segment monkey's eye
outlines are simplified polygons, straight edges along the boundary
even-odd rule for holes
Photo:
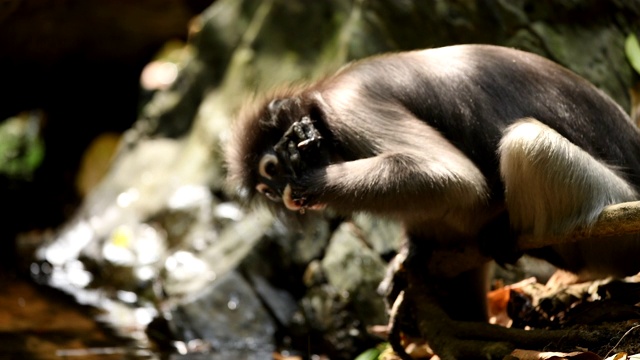
[[[272,154],[265,154],[261,159],[259,163],[259,174],[263,177],[270,180],[274,178],[278,173],[278,160],[276,156]]]
[[[256,190],[265,196],[270,200],[277,202],[280,201],[280,196],[273,190],[268,186],[265,184],[260,183],[256,186]]]

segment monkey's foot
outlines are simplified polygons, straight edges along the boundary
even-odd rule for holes
[[[404,327],[407,319],[411,319],[415,323],[410,325],[408,331],[413,332],[416,325],[421,337],[427,341],[431,349],[443,360],[452,359],[501,359],[518,349],[537,350],[576,346],[588,347],[598,344],[605,344],[611,341],[611,334],[602,332],[596,329],[584,330],[527,330],[502,327],[486,323],[476,322],[457,321],[449,318],[440,305],[431,295],[430,290],[422,283],[415,283],[409,274],[409,284],[406,290],[400,293],[391,311],[389,330],[389,341],[395,352],[404,360],[412,359],[406,352],[402,340],[401,334],[405,332]]]
[[[424,287],[420,285],[410,284],[406,291],[398,296],[393,309],[397,309],[398,313],[391,313],[389,331],[389,341],[394,350],[403,360],[412,359],[406,352],[401,340],[402,327],[407,318],[406,312],[411,313],[414,323],[409,331],[413,331],[413,326],[417,326],[420,336],[428,342],[429,346],[442,360],[465,359],[502,359],[513,351],[517,347],[510,341],[508,337],[492,336],[485,337],[487,329],[477,332],[465,326],[485,325],[489,328],[494,326],[488,324],[456,321],[449,318],[435,299],[430,296],[428,292],[423,292]]]
[[[408,289],[397,296],[390,313],[390,318],[388,330],[388,340],[395,353],[403,360],[409,360],[413,359],[407,352],[403,343],[403,334],[405,334],[405,327],[409,325],[409,334],[414,332],[414,326],[417,326],[421,337],[427,341],[431,349],[443,360],[484,358],[485,359],[502,359],[515,349],[514,345],[506,341],[500,341],[496,339],[484,340],[480,335],[477,339],[469,338],[462,338],[458,335],[467,335],[463,332],[459,334],[459,325],[465,323],[451,320],[434,301],[427,296],[412,296],[412,291]],[[410,319],[415,323],[410,325],[406,322]]]

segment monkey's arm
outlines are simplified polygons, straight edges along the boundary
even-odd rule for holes
[[[322,204],[327,205],[338,205],[343,211],[356,211],[361,210],[394,214],[413,212],[420,207],[422,218],[444,214],[453,209],[473,208],[483,202],[487,195],[484,177],[471,161],[454,149],[447,151],[441,151],[445,157],[436,158],[413,152],[389,152],[368,158],[334,164],[310,170],[301,176],[291,187],[291,199],[306,199],[308,205]],[[428,209],[432,214],[425,213]]]
[[[476,165],[436,130],[407,113],[400,110],[364,114],[368,120],[351,119],[327,122],[332,132],[328,137],[314,129],[312,123],[300,121],[293,124],[276,147],[282,150],[276,149],[284,164],[290,167],[290,189],[285,192],[284,201],[290,209],[309,207],[316,205],[334,205],[341,210],[349,212],[362,210],[391,214],[413,213],[419,208],[423,219],[432,215],[441,215],[453,209],[467,209],[483,203],[488,196],[485,178]],[[327,141],[336,141],[341,145],[340,154],[326,154]],[[356,158],[356,160],[330,163],[327,158]],[[371,148],[371,155],[363,153],[362,144]],[[307,147],[320,147],[321,151],[309,151]],[[434,214],[424,213],[427,208]],[[326,142],[320,145],[319,138]]]
[[[331,204],[339,202],[341,206],[354,207],[349,210],[372,210],[379,207],[395,212],[415,208],[411,205],[428,201],[433,211],[445,212],[452,207],[463,207],[475,205],[485,197],[484,179],[477,169],[465,158],[453,153],[448,153],[446,161],[431,159],[415,154],[405,152],[395,153],[389,152],[370,158],[334,164],[312,171],[301,179],[302,194],[321,203]]]

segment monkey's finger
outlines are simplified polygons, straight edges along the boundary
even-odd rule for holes
[[[293,130],[289,129],[278,142],[274,147],[274,150],[278,153],[282,155],[286,153],[288,145],[290,141],[290,135],[292,131]]]
[[[294,123],[287,129],[283,135],[282,140],[291,138],[294,133],[295,135],[295,123]]]
[[[302,141],[297,144],[297,147],[300,149],[304,149],[314,142],[315,142],[316,139],[307,139],[303,141]]]
[[[299,122],[294,122],[287,130],[279,141],[273,148],[278,152],[285,153],[285,147],[289,147],[291,141],[295,141],[303,139],[306,139],[304,132],[301,127]]]
[[[291,142],[296,141],[300,139],[304,139],[305,137],[300,135],[304,133],[303,132],[298,122],[295,122],[289,127],[282,137],[274,147],[274,150],[279,153],[285,157],[289,155],[286,153],[291,151]]]
[[[320,133],[315,127],[311,125],[312,126],[306,126],[305,129],[305,133],[306,139],[313,140],[317,140],[321,139],[321,137]]]
[[[299,122],[295,122],[292,126],[292,128],[298,139],[306,139],[307,137],[306,133],[304,129],[304,125]]]
[[[309,117],[305,117],[299,122],[295,122],[296,133],[300,139],[307,140],[315,140],[321,137],[319,131],[315,127]]]
[[[290,161],[294,164],[298,164],[300,161],[300,154],[295,143],[293,142],[289,142],[288,145],[288,156]]]
[[[317,133],[319,134],[315,128],[315,127],[309,117],[303,117],[301,121],[299,122],[300,126],[304,129],[305,135],[307,137],[312,137]]]
[[[284,136],[273,148],[279,161],[281,161],[284,169],[288,171],[289,174],[295,174],[295,166],[292,161],[292,148],[296,146],[292,142]],[[295,155],[293,161],[297,161]]]
[[[288,144],[286,160],[287,160],[287,165],[289,169],[291,174],[293,174],[296,178],[298,175],[298,170],[300,166],[301,162],[301,157],[300,153],[297,148],[296,144],[293,142],[289,142]]]
[[[298,147],[301,148],[305,148],[312,144],[319,144],[319,143],[322,138],[322,137],[319,131],[310,123],[308,124],[304,124],[304,128],[305,136],[304,140],[299,143],[298,142]]]

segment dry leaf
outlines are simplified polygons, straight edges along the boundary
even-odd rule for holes
[[[516,349],[509,355],[512,357],[521,360],[581,360],[602,360],[602,358],[596,354],[591,352],[574,352],[570,353],[550,352],[542,352],[530,350],[524,350]]]

